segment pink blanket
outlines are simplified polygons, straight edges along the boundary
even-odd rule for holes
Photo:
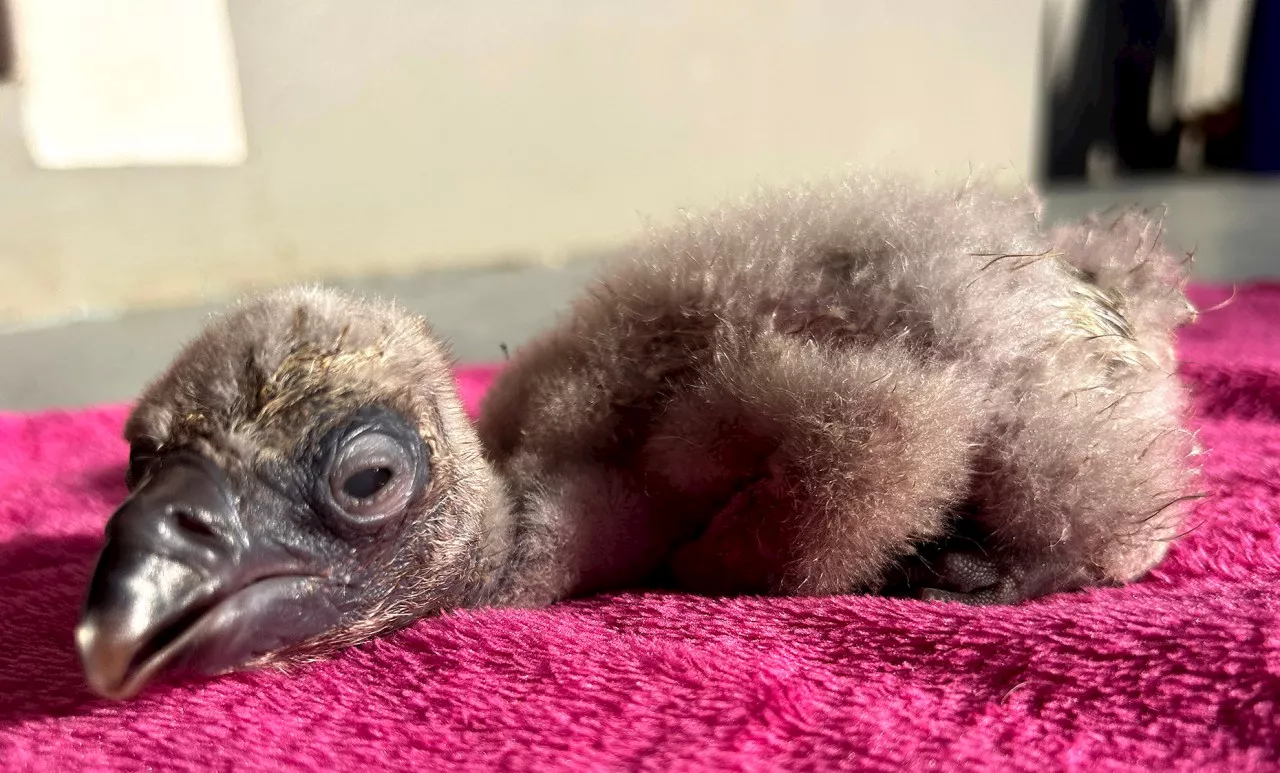
[[[622,594],[531,611],[493,610],[446,615],[292,674],[258,673],[159,687],[124,705],[97,700],[82,687],[70,635],[104,519],[122,495],[121,407],[0,418],[0,758],[5,769],[341,769],[399,767],[433,770],[747,769],[812,768],[988,770],[1280,770],[1280,285],[1253,285],[1183,335],[1184,374],[1196,389],[1208,497],[1197,510],[1201,526],[1179,543],[1159,571],[1135,586],[1052,597],[1013,608],[976,608],[871,598],[717,600],[658,594]],[[470,369],[459,376],[471,405],[482,391],[490,372]],[[1202,308],[1219,303],[1229,292],[1199,287],[1194,294]]]

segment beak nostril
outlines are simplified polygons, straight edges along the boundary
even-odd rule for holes
[[[175,524],[182,531],[202,540],[217,540],[217,535],[210,526],[186,509],[176,509],[170,513]]]

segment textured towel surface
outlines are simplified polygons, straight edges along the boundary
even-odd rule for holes
[[[1012,608],[983,609],[872,598],[710,600],[676,595],[624,594],[530,611],[493,610],[446,615],[296,672],[234,675],[207,682],[162,685],[119,705],[93,698],[81,684],[70,635],[104,520],[123,495],[122,408],[0,417],[0,757],[6,769],[350,769],[359,766],[446,769],[796,769],[814,766],[894,770],[919,765],[948,770],[1280,770],[1280,285],[1254,285],[1184,333],[1184,374],[1195,387],[1209,498],[1198,507],[1196,528],[1150,578],[1130,587],[1063,595]],[[473,406],[490,373],[476,369],[460,374],[465,396]],[[1199,287],[1193,297],[1203,309],[1226,299],[1228,291]]]

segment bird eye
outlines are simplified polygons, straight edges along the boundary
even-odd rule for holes
[[[373,467],[358,472],[347,478],[342,487],[344,493],[351,498],[359,500],[370,499],[383,489],[394,476],[394,471],[386,467]]]
[[[350,519],[362,523],[375,523],[400,513],[406,507],[414,492],[414,457],[404,444],[390,435],[375,431],[366,431],[347,440],[335,457],[329,473],[329,486],[333,501],[341,512]]]

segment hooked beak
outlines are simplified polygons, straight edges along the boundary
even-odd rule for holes
[[[228,671],[338,625],[340,616],[313,568],[286,552],[277,541],[247,528],[227,477],[211,461],[186,453],[161,465],[112,516],[107,525],[107,541],[97,562],[75,639],[89,687],[106,698],[131,698],[160,672],[177,670],[213,674]]]

